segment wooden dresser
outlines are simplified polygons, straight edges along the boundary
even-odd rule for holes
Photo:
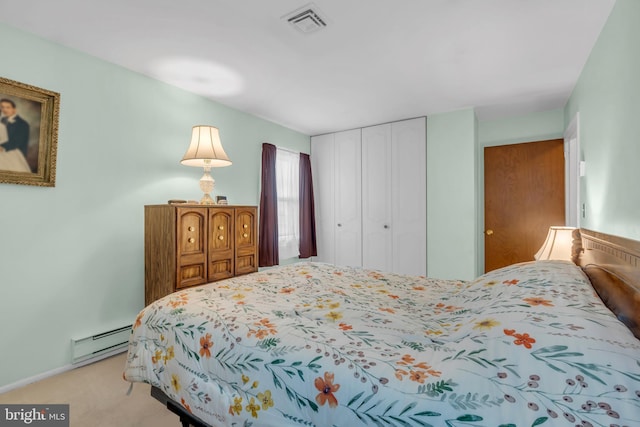
[[[238,206],[218,205],[208,206],[179,204],[181,205],[145,205],[145,305],[180,289],[258,271],[258,257],[257,208],[253,206]]]

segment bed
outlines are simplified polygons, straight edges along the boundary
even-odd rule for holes
[[[414,277],[314,263],[298,263],[180,291],[152,303],[137,315],[130,340],[124,376],[125,380],[152,384],[152,395],[179,415],[183,425],[206,426],[531,426],[562,425],[607,426],[640,425],[640,243],[582,229],[583,252],[578,265],[567,261],[541,261],[512,265],[467,282]]]

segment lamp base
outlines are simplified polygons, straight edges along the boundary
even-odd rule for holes
[[[199,203],[202,205],[212,205],[216,204],[210,194],[213,190],[215,186],[215,181],[210,174],[210,167],[204,167],[204,171],[203,175],[200,180],[200,188],[204,193]]]
[[[199,202],[200,205],[215,205],[216,203],[214,199],[208,194],[204,194],[200,201]]]

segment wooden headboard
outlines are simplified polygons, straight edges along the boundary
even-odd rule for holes
[[[578,259],[578,263],[583,269],[589,278],[599,296],[620,321],[627,325],[634,335],[640,339],[640,242],[580,228],[582,251]]]

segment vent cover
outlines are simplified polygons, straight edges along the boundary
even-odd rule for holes
[[[319,10],[315,4],[310,3],[284,16],[283,19],[286,19],[288,23],[299,31],[305,34],[315,32],[327,26],[327,20]]]

